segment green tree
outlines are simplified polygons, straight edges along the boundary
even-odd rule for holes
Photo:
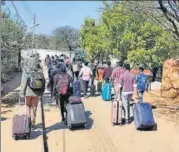
[[[57,28],[51,33],[53,33],[52,36],[52,40],[54,40],[50,42],[54,42],[57,48],[66,48],[70,51],[72,51],[78,47],[78,41],[79,39],[78,30],[69,26],[64,26]]]
[[[17,18],[11,16],[10,12],[8,11],[3,11],[1,15],[2,16],[1,23],[1,48],[2,54],[1,53],[2,64],[2,79],[3,81],[7,79],[11,72],[19,68],[21,60],[21,50],[23,41],[24,31],[23,25],[22,25]]]

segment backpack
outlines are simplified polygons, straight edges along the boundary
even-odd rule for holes
[[[56,88],[58,93],[61,95],[67,95],[69,86],[69,83],[68,74],[60,74],[59,72],[58,76],[58,80]]]
[[[137,90],[141,91],[145,91],[147,87],[147,76],[144,74],[138,74],[136,78],[137,82]]]
[[[51,66],[53,67],[50,67],[49,71],[50,73],[50,75],[51,77],[57,68],[55,66]]]
[[[78,63],[74,63],[73,66],[73,71],[75,72],[79,71],[80,65]]]
[[[43,89],[45,80],[44,77],[43,72],[42,71],[38,71],[34,70],[35,71],[32,71],[29,73],[28,82],[29,87],[33,90],[36,91]]]

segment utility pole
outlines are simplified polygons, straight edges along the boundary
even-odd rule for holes
[[[34,29],[32,35],[32,52],[34,48],[34,46],[33,48],[34,42],[34,34],[36,21],[36,15],[34,13],[33,19],[33,23]]]

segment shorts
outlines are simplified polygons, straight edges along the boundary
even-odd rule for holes
[[[38,96],[26,96],[26,105],[30,107],[33,106],[33,107],[37,107],[38,105],[38,100],[39,100]]]

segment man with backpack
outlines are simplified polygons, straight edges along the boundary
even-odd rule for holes
[[[143,65],[139,65],[139,73],[136,77],[137,90],[139,99],[139,102],[142,103],[143,101],[143,95],[146,89],[147,89],[148,81],[147,75],[145,75],[143,71],[144,71],[144,69]]]
[[[21,84],[21,95],[25,97],[27,109],[27,115],[28,115],[30,119],[31,117],[32,127],[34,127],[35,123],[37,107],[38,106],[39,96],[42,96],[45,90],[45,80],[44,75],[39,63],[36,63],[34,67],[25,67],[23,70]]]
[[[84,94],[86,96],[87,96],[88,86],[91,75],[92,77],[92,72],[90,68],[88,66],[88,62],[86,61],[84,65],[84,67],[82,67],[81,72],[80,70],[79,76],[82,76],[82,79],[85,87]]]
[[[66,109],[65,107],[68,102],[69,92],[70,84],[72,81],[72,79],[68,73],[67,75],[66,67],[61,64],[60,65],[58,73],[55,74],[54,83],[55,88],[54,89],[54,94],[57,98],[55,99],[58,100],[57,103],[60,102],[60,106],[61,112],[62,121],[65,121],[64,111],[65,113]]]
[[[111,78],[112,76],[113,85],[114,83],[115,97],[116,102],[117,101],[121,100],[118,98],[121,97],[122,89],[123,88],[119,88],[120,80],[121,75],[124,73],[123,63],[121,61],[117,63],[117,67],[113,70],[112,74]]]
[[[51,96],[52,98],[53,84],[53,76],[56,69],[56,62],[54,61],[52,62],[51,63],[49,67],[48,72],[49,81],[47,87],[49,88],[50,87],[51,92]]]

